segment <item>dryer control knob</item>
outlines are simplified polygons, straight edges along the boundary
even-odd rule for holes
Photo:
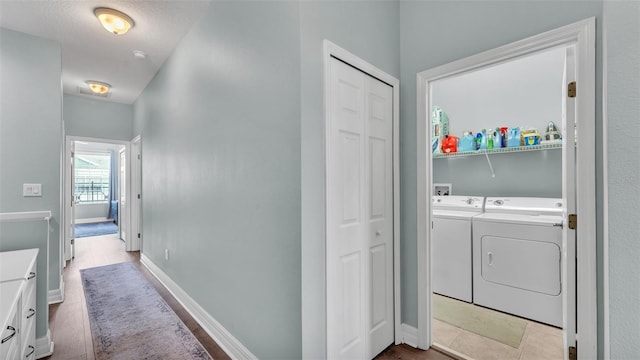
[[[492,203],[494,203],[494,205],[500,206],[504,204],[503,200],[496,200]]]

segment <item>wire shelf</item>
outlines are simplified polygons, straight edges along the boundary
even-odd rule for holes
[[[464,157],[489,154],[487,155],[506,153],[523,152],[544,150],[555,149],[560,149],[564,146],[562,142],[555,142],[551,143],[545,143],[538,145],[524,146],[514,147],[500,148],[496,148],[489,150],[479,150],[466,152],[444,153],[437,153],[433,154],[433,159],[442,158],[453,158]]]

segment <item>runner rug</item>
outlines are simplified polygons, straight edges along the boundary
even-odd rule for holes
[[[190,359],[211,359],[207,352],[185,325],[131,262],[111,265],[80,270],[86,299],[96,360],[141,359],[173,359],[177,360]]]

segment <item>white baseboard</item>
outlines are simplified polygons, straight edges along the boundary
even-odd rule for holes
[[[106,217],[99,217],[97,218],[91,218],[79,219],[75,219],[75,224],[79,224],[96,223],[102,222],[113,221],[113,220]]]
[[[36,351],[35,358],[38,359],[46,357],[52,355],[54,351],[54,344],[51,340],[51,335],[48,329],[46,336],[36,339]]]
[[[418,329],[403,322],[402,326],[403,339],[403,343],[404,343],[415,348],[417,348],[418,344]]]
[[[253,354],[237,339],[206,311],[181,288],[165,273],[146,256],[141,254],[141,262],[167,289],[189,313],[198,323],[232,359],[259,359]]]
[[[59,289],[49,290],[48,293],[48,303],[49,305],[53,304],[62,303],[64,300],[64,282],[61,276],[60,281],[60,287]]]

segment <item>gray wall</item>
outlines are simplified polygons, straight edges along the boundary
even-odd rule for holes
[[[452,184],[452,194],[457,195],[490,196],[508,197],[513,196],[548,197],[562,198],[562,149],[551,149],[527,152],[501,153],[489,155],[495,177],[493,177],[486,157],[477,155],[457,158],[439,158],[433,159],[433,182]]]
[[[607,87],[608,177],[608,218],[609,266],[610,293],[609,298],[611,359],[636,359],[640,353],[640,279],[640,223],[638,219],[638,203],[640,203],[640,150],[636,134],[640,133],[640,1],[605,1],[604,6],[605,25]]]
[[[399,7],[396,1],[361,2],[357,1],[301,1],[300,8],[301,73],[302,157],[302,307],[303,357],[311,359],[325,358],[325,299],[324,192],[324,164],[323,51],[322,42],[324,38],[329,40],[397,78],[400,74],[399,45]]]
[[[416,73],[434,67],[574,22],[595,16],[598,24],[597,53],[597,79],[601,77],[601,23],[602,1],[510,1],[400,1],[401,85],[401,176],[402,290],[402,320],[408,324],[417,327],[417,283],[416,225],[419,220],[416,216]],[[602,160],[599,154],[596,163],[598,174],[598,203],[601,207],[602,174]],[[601,116],[597,115],[596,131],[600,133],[602,126]],[[598,254],[602,253],[602,236],[598,233]],[[597,104],[601,101],[600,83],[598,79],[597,84]],[[599,283],[602,279],[601,258],[599,258]],[[599,211],[598,217],[599,228],[601,232],[602,215]],[[596,144],[596,153],[601,154],[601,144]],[[601,114],[599,106],[596,113]]]
[[[64,94],[63,103],[63,112],[66,135],[116,140],[129,141],[135,136],[133,132],[133,105],[118,103],[72,95]]]
[[[448,114],[450,134],[461,138],[464,131],[473,131],[474,135],[484,128],[488,130],[504,126],[537,129],[543,136],[549,121],[553,121],[558,127],[562,123],[562,97],[565,48],[554,49],[497,65],[433,82],[431,91],[433,104],[441,107]]]
[[[300,244],[300,73],[299,2],[212,2],[202,18],[187,35],[135,103],[135,132],[142,135],[143,173],[143,252],[207,311],[259,358],[284,359],[301,357]],[[165,247],[170,253],[170,260],[164,261]]]
[[[46,244],[46,224],[42,221],[35,223],[0,223],[0,250],[4,251],[35,247],[39,247],[38,270],[40,274],[49,274],[49,289],[58,289],[60,285],[60,185],[62,123],[61,114],[61,46],[55,42],[0,28],[0,212],[18,212],[50,210],[52,214],[48,263]],[[47,330],[47,285],[45,276],[39,276],[37,286],[37,307],[46,311],[39,311],[37,316],[36,337],[44,337]],[[42,183],[42,197],[22,197],[22,183]]]

